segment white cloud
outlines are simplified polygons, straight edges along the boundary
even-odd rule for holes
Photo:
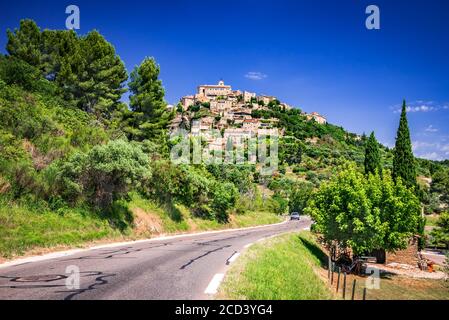
[[[431,101],[418,100],[408,103],[407,102],[407,106],[406,111],[409,113],[416,113],[421,112],[425,113],[428,112],[432,112],[442,110],[449,110],[449,106],[446,102],[446,104],[442,104]],[[402,109],[402,105],[396,105],[392,107],[394,113],[401,113]]]
[[[438,132],[438,129],[434,127],[432,126],[434,125],[429,125],[425,130],[426,132],[433,133]]]
[[[449,144],[445,145],[441,148],[442,153],[443,152],[445,152],[445,155],[449,155]]]
[[[260,80],[266,79],[268,76],[265,74],[264,73],[251,71],[252,72],[249,72],[244,76],[248,79],[257,81]]]
[[[421,105],[419,106],[409,106],[406,108],[407,112],[411,113],[418,112],[424,112],[435,111],[436,109],[435,107],[427,105]]]
[[[415,151],[424,149],[429,148],[440,148],[440,144],[438,143],[432,143],[420,141],[413,141],[412,144],[412,149]]]
[[[439,153],[433,152],[429,153],[427,153],[419,155],[418,156],[418,157],[430,160],[435,160],[437,161],[442,160],[442,156],[441,158],[438,154]]]
[[[446,144],[439,142],[412,141],[412,148],[417,157],[432,160],[440,160],[447,159],[449,155],[449,144]]]

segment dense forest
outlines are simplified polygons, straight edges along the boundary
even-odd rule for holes
[[[265,177],[259,174],[256,165],[174,165],[169,159],[169,151],[174,142],[169,140],[167,127],[177,111],[168,111],[163,84],[159,78],[160,68],[153,58],[147,58],[129,74],[114,47],[96,30],[82,36],[67,30],[41,30],[32,20],[22,20],[18,29],[8,32],[7,55],[0,55],[0,256],[8,257],[36,247],[74,244],[105,238],[146,236],[156,233],[216,228],[230,224],[239,225],[277,221],[267,214],[283,214],[293,211],[302,212],[314,190],[331,177],[337,168],[352,160],[360,171],[364,169],[366,136],[360,137],[332,124],[322,125],[306,119],[299,109],[286,110],[273,103],[268,110],[252,115],[261,118],[279,118],[279,128],[285,129],[285,135],[280,142],[280,168],[273,176]],[[449,202],[449,163],[415,159],[418,178],[417,192],[428,213],[438,213],[444,210]],[[393,151],[377,143],[384,169],[393,169]],[[129,104],[123,102],[122,97],[129,90]],[[158,221],[148,221],[145,215],[153,217],[156,213]]]

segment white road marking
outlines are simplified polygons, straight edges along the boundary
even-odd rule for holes
[[[228,264],[231,264],[232,263],[239,257],[240,253],[236,252],[230,257],[232,258],[228,259]]]
[[[221,283],[224,278],[224,274],[216,274],[211,281],[206,289],[204,293],[207,294],[211,295],[215,295],[216,294]]]
[[[245,250],[246,249],[252,246],[253,244],[254,243],[250,243],[244,246]]]

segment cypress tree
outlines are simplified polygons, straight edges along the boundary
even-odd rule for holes
[[[412,146],[410,137],[410,133],[408,125],[406,107],[406,103],[404,99],[403,103],[399,127],[397,133],[396,142],[394,151],[393,168],[393,176],[396,181],[399,177],[407,187],[416,187],[416,174],[415,159],[412,150]]]
[[[381,174],[382,170],[380,152],[378,143],[375,137],[374,132],[372,132],[366,144],[365,153],[365,160],[364,164],[365,168],[365,174],[369,174],[369,173],[373,174],[377,173]]]

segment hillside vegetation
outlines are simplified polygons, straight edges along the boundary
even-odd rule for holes
[[[278,126],[285,129],[285,135],[280,142],[280,169],[270,177],[261,176],[256,165],[174,165],[169,159],[169,151],[175,142],[168,140],[167,128],[177,111],[169,111],[164,99],[165,91],[159,78],[160,68],[153,58],[147,58],[129,74],[112,46],[97,30],[81,36],[72,31],[40,30],[33,21],[23,20],[17,30],[8,31],[7,55],[0,55],[0,256],[11,257],[34,248],[64,245],[75,245],[94,240],[144,237],[162,233],[223,228],[231,226],[246,226],[280,221],[279,215],[294,211],[302,212],[313,190],[330,177],[337,166],[351,159],[359,166],[363,166],[365,137],[359,137],[331,124],[321,125],[302,116],[299,109],[286,110],[273,103],[268,110],[253,116],[280,119]],[[441,209],[447,201],[447,164],[417,159],[419,175],[435,178],[431,186],[423,186],[421,196],[430,213]],[[392,167],[392,151],[379,145],[385,167]],[[129,104],[122,103],[122,96],[128,89],[130,94]]]

